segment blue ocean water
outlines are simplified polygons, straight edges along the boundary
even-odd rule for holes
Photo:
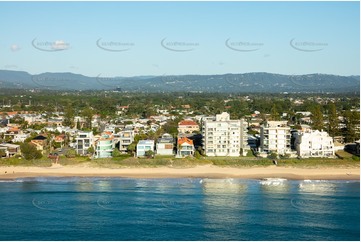
[[[349,240],[360,241],[360,181],[335,181],[307,180],[297,181],[281,179],[248,180],[242,179],[155,179],[98,178],[31,178],[8,181],[0,181],[0,240],[173,240]]]

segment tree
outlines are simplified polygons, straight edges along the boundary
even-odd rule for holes
[[[120,157],[121,155],[121,154],[118,148],[114,148],[113,152],[112,153],[112,157]]]
[[[278,121],[280,117],[280,115],[277,110],[276,104],[273,104],[271,111],[271,119],[274,121]]]
[[[31,143],[24,143],[20,145],[20,148],[23,156],[26,160],[37,159],[43,158],[41,152],[37,150],[35,146],[30,144]]]
[[[320,105],[319,105],[315,106],[315,107],[311,117],[313,122],[313,129],[316,129],[320,131],[323,129],[323,116]]]
[[[82,116],[85,117],[86,123],[86,127],[91,130],[92,128],[91,122],[92,120],[93,114],[94,114],[92,109],[90,107],[86,107],[82,112]]]
[[[94,147],[92,146],[90,146],[87,151],[88,151],[88,153],[93,155],[95,151]]]
[[[360,123],[360,113],[355,111],[346,111],[344,114],[346,127],[345,130],[345,141],[348,142],[354,142],[358,137],[359,139],[359,130],[357,130],[357,127]]]
[[[74,111],[71,105],[69,103],[65,109],[64,116],[64,118],[63,125],[66,126],[72,127],[74,124]]]
[[[330,103],[328,106],[328,131],[331,137],[335,137],[337,135],[338,131],[338,127],[339,123],[337,114],[336,109],[336,107],[334,103]]]
[[[135,154],[133,153],[137,150],[136,149],[137,142],[132,142],[127,148],[128,153]]]

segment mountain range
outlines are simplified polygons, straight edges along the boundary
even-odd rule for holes
[[[33,75],[23,71],[0,70],[0,88],[32,89],[53,90],[107,90],[153,92],[212,92],[233,93],[238,92],[242,93],[253,92],[275,93],[288,92],[299,92],[303,93],[318,92],[332,92],[336,93],[347,92],[359,92],[360,88],[360,76],[344,76],[325,74],[285,75],[261,72],[238,74],[204,75],[181,75],[147,76],[121,77],[108,77],[101,74],[95,77],[91,77],[73,73],[44,73]]]

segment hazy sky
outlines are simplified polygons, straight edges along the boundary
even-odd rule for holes
[[[44,72],[72,72],[92,76],[117,76],[191,74],[213,74],[259,72],[266,72],[286,74],[299,74],[320,73],[344,75],[360,75],[360,9],[359,2],[131,2],[0,2],[0,69],[26,71],[32,74]]]

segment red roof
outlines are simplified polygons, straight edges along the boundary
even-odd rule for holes
[[[183,138],[178,138],[178,144],[181,145],[184,143],[187,143],[193,145],[193,140],[191,140],[186,137],[181,137]]]
[[[180,125],[188,125],[186,126],[193,125],[198,125],[195,121],[189,120],[185,120],[181,121],[177,124]]]

